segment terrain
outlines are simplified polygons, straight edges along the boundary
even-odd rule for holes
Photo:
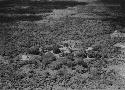
[[[124,14],[120,10],[120,5],[110,5],[106,6],[106,5],[100,2],[92,2],[85,5],[65,6],[61,10],[60,8],[46,9],[42,7],[33,6],[21,6],[9,7],[7,12],[3,10],[0,14],[2,16],[0,24],[0,31],[3,33],[0,33],[1,38],[0,45],[1,62],[0,69],[0,75],[1,79],[0,84],[0,88],[3,90],[63,90],[105,90],[116,90],[125,88],[124,83],[124,74],[123,76],[119,73],[117,69],[117,65],[121,65],[121,62],[124,66],[124,60],[119,60],[117,57],[120,53],[115,49],[114,44],[125,41],[125,38],[121,37],[115,38],[111,38],[111,34],[116,30],[120,31],[120,32],[124,33]],[[42,53],[35,54],[31,52],[38,46],[45,48],[48,46],[57,46],[60,42],[66,40],[71,40],[78,41],[82,42],[80,50],[74,57],[72,53],[66,55],[62,58],[57,58],[51,53],[46,54]],[[30,54],[32,58],[30,61],[21,61],[20,56],[26,53]],[[88,55],[93,58],[86,58],[85,50],[89,47],[94,47],[96,50],[89,50]],[[21,8],[22,12],[19,12]]]

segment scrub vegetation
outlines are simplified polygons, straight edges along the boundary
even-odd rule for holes
[[[1,53],[0,60],[0,89],[3,90],[88,90],[107,89],[111,88],[111,90],[117,90],[121,88],[125,89],[125,80],[124,76],[119,73],[116,68],[110,68],[117,65],[124,64],[124,60],[120,60],[117,56],[121,54],[120,49],[114,46],[116,44],[125,41],[125,37],[116,37],[112,38],[111,35],[116,29],[120,31],[122,27],[114,22],[103,19],[96,19],[92,18],[92,19],[77,17],[69,16],[65,16],[58,19],[48,18],[47,21],[43,23],[42,20],[36,21],[20,21],[12,23],[0,23],[0,29],[5,31],[4,33],[5,37],[4,48],[0,49]],[[82,6],[77,6],[80,8],[79,13],[83,13]],[[87,10],[92,8],[86,6]],[[72,47],[74,43],[76,46]]]

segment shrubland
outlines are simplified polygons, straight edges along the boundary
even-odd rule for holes
[[[99,89],[108,88],[113,86],[117,86],[119,88],[124,88],[124,77],[120,76],[118,73],[113,70],[108,68],[108,66],[113,65],[120,63],[116,57],[119,53],[113,45],[119,42],[124,42],[125,38],[117,38],[111,39],[110,34],[116,29],[110,25],[115,25],[110,22],[101,20],[88,20],[82,19],[78,17],[77,18],[69,17],[65,17],[58,20],[49,20],[54,23],[41,23],[36,21],[32,22],[27,21],[23,22],[17,22],[12,26],[8,26],[8,32],[6,32],[6,39],[4,52],[1,53],[2,60],[0,57],[0,88],[4,90],[23,89],[32,89],[34,90],[38,88],[42,90],[53,90],[54,87],[58,87],[76,89],[80,89],[84,88],[91,89]],[[49,53],[45,54],[44,52],[39,52],[39,47],[47,48],[47,47],[55,45],[59,43],[64,40],[80,40],[82,43],[82,51],[76,52],[76,56],[73,56],[73,53],[67,54],[63,56],[65,57],[56,58],[53,53]],[[17,56],[22,54],[30,54],[31,58],[30,60],[23,61]],[[87,53],[86,54],[85,49],[89,47],[95,48]],[[3,23],[2,27],[6,30],[5,25]],[[87,58],[88,55],[91,58]]]

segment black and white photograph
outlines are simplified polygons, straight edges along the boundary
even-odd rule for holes
[[[125,90],[125,0],[0,0],[0,90]]]

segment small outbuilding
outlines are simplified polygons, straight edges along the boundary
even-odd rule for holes
[[[118,43],[114,45],[115,47],[119,48],[122,54],[125,54],[125,43]]]
[[[116,30],[110,35],[112,37],[110,38],[121,37],[125,37],[125,33],[121,33],[120,31]]]
[[[118,43],[113,46],[117,47],[120,52],[120,55],[119,53],[117,57],[119,58],[117,59],[124,60],[125,60],[125,43]]]

